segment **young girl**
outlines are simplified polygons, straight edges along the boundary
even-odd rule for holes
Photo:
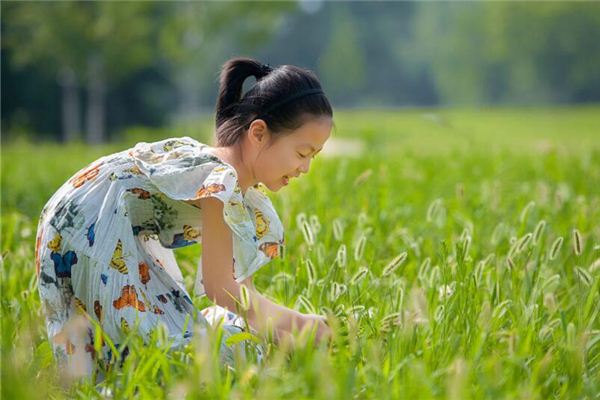
[[[211,147],[188,137],[172,138],[152,143],[141,142],[128,150],[102,157],[74,175],[56,192],[42,210],[36,241],[36,266],[49,337],[57,360],[90,374],[94,356],[94,333],[89,320],[97,321],[116,347],[126,355],[127,349],[118,347],[126,335],[134,329],[146,340],[154,328],[163,325],[175,348],[187,343],[197,327],[208,326],[206,317],[225,315],[225,330],[234,333],[236,315],[226,310],[236,310],[236,302],[249,305],[247,319],[251,328],[263,333],[272,328],[279,340],[295,329],[315,328],[318,341],[331,334],[323,316],[300,313],[272,302],[253,288],[251,275],[279,254],[285,241],[282,224],[261,184],[274,193],[309,169],[310,163],[329,137],[332,126],[332,108],[316,77],[311,71],[289,65],[272,68],[249,58],[235,58],[226,62],[221,71],[219,96],[216,107],[216,147]],[[171,249],[197,243],[203,245],[194,292],[206,295],[218,305],[198,312],[193,306]],[[242,96],[242,84],[248,76],[254,76],[258,82]],[[102,343],[104,359],[110,358],[110,347]]]

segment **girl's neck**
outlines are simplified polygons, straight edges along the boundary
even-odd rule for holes
[[[243,158],[243,154],[241,151],[241,147],[238,142],[236,145],[224,147],[209,147],[211,153],[230,165],[236,170],[238,181],[242,194],[246,193],[247,188],[256,184],[251,168],[249,166]]]

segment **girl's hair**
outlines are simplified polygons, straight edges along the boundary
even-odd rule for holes
[[[312,89],[322,89],[318,79],[312,71],[291,65],[283,65],[273,69],[268,65],[264,65],[255,59],[239,57],[228,60],[221,69],[219,94],[216,106],[216,138],[218,146],[229,146],[235,144],[249,127],[253,120],[259,118],[265,121],[274,136],[285,135],[298,128],[310,118],[325,116],[332,117],[333,112],[327,97],[323,94],[311,94],[275,107],[275,104],[301,91]],[[244,80],[250,76],[256,77],[256,83],[242,96],[242,88]]]

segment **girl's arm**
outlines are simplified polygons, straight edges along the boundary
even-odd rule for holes
[[[207,296],[217,304],[235,312],[237,302],[241,303],[241,285],[233,279],[233,254],[232,233],[223,218],[223,203],[216,198],[204,198],[199,201],[202,212],[202,267],[203,285]],[[273,302],[262,295],[251,286],[248,291],[250,308],[247,313],[248,322],[255,329],[263,334],[268,334],[268,319],[272,319],[271,326],[275,331],[276,338],[286,337],[295,327],[301,330],[317,324],[317,339],[329,335],[329,329],[325,323],[324,317],[303,314]]]

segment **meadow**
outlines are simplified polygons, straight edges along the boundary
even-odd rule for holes
[[[287,231],[285,256],[263,267],[254,277],[256,287],[268,297],[300,311],[326,314],[335,333],[330,345],[312,346],[309,337],[301,337],[294,352],[261,338],[240,335],[237,340],[260,340],[267,352],[261,364],[251,352],[230,367],[219,364],[213,342],[219,337],[197,338],[184,350],[170,353],[162,346],[146,346],[132,336],[129,355],[123,364],[110,369],[101,383],[83,382],[69,386],[53,361],[36,286],[34,259],[35,231],[39,212],[52,193],[75,172],[102,155],[127,148],[137,141],[187,135],[209,143],[212,130],[209,119],[167,130],[129,129],[118,143],[95,147],[78,144],[65,145],[19,140],[2,145],[2,273],[1,290],[2,398],[39,399],[58,398],[323,398],[424,399],[513,398],[530,399],[567,398],[599,399],[600,389],[600,107],[468,109],[336,110],[332,138],[361,140],[363,151],[344,156],[325,151],[313,161],[310,173],[270,196]],[[175,251],[190,292],[201,248],[197,245]],[[204,298],[195,298],[198,308],[211,304]]]

